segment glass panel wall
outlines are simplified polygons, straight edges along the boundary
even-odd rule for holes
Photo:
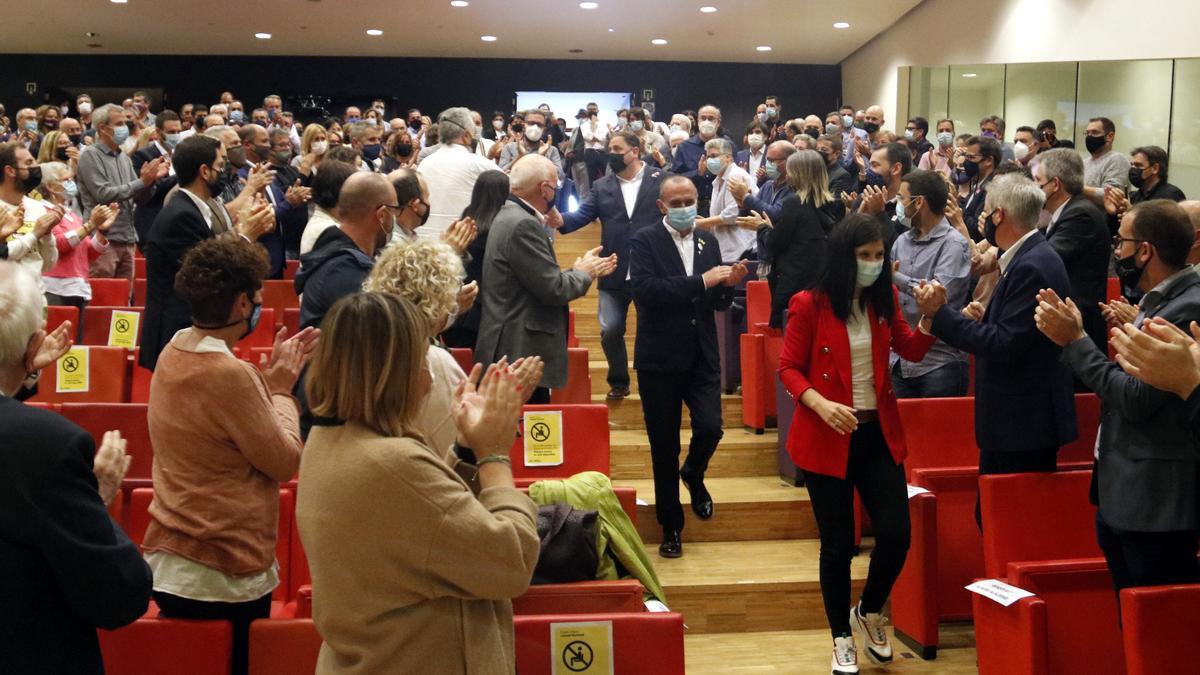
[[[1084,148],[1083,138],[1088,119],[1101,115],[1112,120],[1116,127],[1113,149],[1126,154],[1136,146],[1152,144],[1167,148],[1170,122],[1172,79],[1172,62],[1168,60],[1145,61],[1081,62],[1079,66],[1075,140],[1077,148]]]
[[[1078,63],[1072,62],[1059,63],[1043,63],[1011,64],[1007,65],[1005,100],[1003,116],[1007,123],[1006,140],[1012,141],[1017,127],[1022,126],[1036,127],[1039,122],[1045,119],[1051,119],[1055,122],[1058,138],[1073,139],[1077,88],[1076,75]]]
[[[994,114],[1004,116],[1005,65],[967,65],[949,66],[949,76],[948,117],[954,120],[957,134],[970,133],[975,134],[979,132],[979,122],[983,117]]]
[[[908,117],[897,121],[896,128],[903,129],[902,123],[913,117],[924,117],[929,121],[932,134],[937,120],[947,117],[949,66],[935,66],[933,67],[915,67],[911,69],[910,76]]]
[[[1182,189],[1189,198],[1200,198],[1200,59],[1181,59],[1175,61],[1173,102],[1169,154],[1168,181]]]

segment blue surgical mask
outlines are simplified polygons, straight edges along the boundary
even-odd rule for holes
[[[31,132],[37,132],[37,122],[34,120],[29,120],[24,123],[24,130]]]
[[[843,124],[844,128],[849,129],[853,126],[854,122],[854,117],[850,115],[842,115]]]
[[[724,167],[719,157],[714,158],[708,158],[706,161],[706,168],[709,173],[716,175],[720,174]]]
[[[881,188],[886,187],[886,179],[881,175],[877,173],[868,166],[866,173],[866,178],[863,185],[873,186]]]
[[[128,127],[124,125],[120,125],[113,129],[114,139],[118,145],[122,144],[129,139],[129,131]]]
[[[73,198],[78,194],[78,190],[76,182],[73,180],[67,180],[62,183],[62,186],[66,195]]]
[[[644,127],[644,123],[640,120],[632,120],[629,124],[630,130],[634,132],[640,132]]]
[[[767,107],[765,113],[770,118],[774,118],[777,114],[776,108],[772,107]]]
[[[694,227],[697,213],[696,205],[669,208],[666,219],[669,225],[676,230],[682,232],[689,230]]]
[[[908,129],[906,129],[905,132],[904,137],[907,139],[911,140],[914,138],[915,134],[914,130]]]
[[[765,173],[768,178],[772,180],[777,179],[780,173],[777,165],[773,162],[768,162],[765,167]]]
[[[947,147],[953,144],[954,137],[953,132],[939,132],[936,138],[940,147]]]
[[[254,303],[251,315],[248,319],[248,326],[247,331],[243,334],[243,338],[254,332],[258,325],[261,315],[261,310],[262,308],[260,303]]]
[[[861,260],[857,260],[857,267],[856,282],[859,287],[864,288],[872,286],[880,276],[883,266],[883,261],[868,262]]]
[[[244,121],[244,112],[240,110],[234,110],[229,113],[230,122],[239,123]]]
[[[165,134],[164,145],[173,150],[180,142],[181,138],[181,134],[176,133],[174,134]]]

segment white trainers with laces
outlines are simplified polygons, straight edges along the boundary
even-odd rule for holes
[[[868,658],[873,662],[879,664],[891,663],[893,657],[893,653],[887,633],[885,629],[887,620],[881,613],[861,613],[861,602],[851,609],[854,627],[863,634],[864,644]]]
[[[832,675],[854,675],[859,673],[857,662],[857,650],[853,636],[835,637],[831,665]]]

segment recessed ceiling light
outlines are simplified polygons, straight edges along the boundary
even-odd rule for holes
[[[589,10],[597,9],[599,6],[599,4],[595,2],[580,2],[578,6],[582,9]]]
[[[484,35],[479,39],[486,42],[493,42],[497,41],[497,37],[490,35]]]
[[[270,33],[262,32],[254,33],[254,37],[258,39],[272,39],[272,34]]]
[[[466,0],[451,0],[450,4],[452,7],[456,7],[460,8],[469,6],[469,2]]]
[[[379,36],[383,35],[383,31],[379,29],[366,29],[366,34],[370,36]]]
[[[89,31],[85,33],[85,37],[90,37],[88,38],[97,37],[98,33],[90,31]]]
[[[126,4],[128,0],[111,0],[112,3],[117,4]]]
[[[850,28],[850,24],[846,22],[837,22],[833,24],[833,28],[840,29],[846,29]]]
[[[977,73],[964,73],[963,72],[962,77],[967,78],[973,78],[977,77]]]
[[[660,38],[651,39],[651,43],[655,45],[664,45],[668,44],[668,40]]]
[[[615,28],[609,27],[607,30],[607,32],[615,32]]]
[[[700,6],[700,12],[705,13],[713,13],[718,11],[718,8],[714,6]]]
[[[760,52],[768,52],[772,50],[772,47],[768,45],[761,45],[756,47],[756,50]]]

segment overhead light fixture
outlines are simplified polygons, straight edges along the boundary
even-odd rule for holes
[[[611,32],[609,33],[615,32],[615,28],[609,27],[606,32]]]
[[[264,32],[259,32],[254,34],[255,38],[264,40],[272,38],[272,34]]]
[[[469,6],[469,2],[466,0],[451,0],[450,5],[453,7],[460,8]]]
[[[846,22],[837,22],[832,25],[836,29],[846,29],[850,28],[850,24]]]
[[[651,39],[651,43],[655,45],[664,45],[668,44],[668,40],[660,38]]]
[[[579,5],[580,8],[586,10],[593,10],[598,8],[599,4],[595,2],[580,2]]]
[[[366,29],[366,34],[370,36],[379,36],[383,35],[383,31],[379,29]]]
[[[760,52],[767,52],[772,51],[772,47],[768,45],[761,45],[756,47],[756,50]]]
[[[112,3],[117,4],[126,4],[128,0],[111,0]]]
[[[970,72],[972,73],[964,73],[963,72],[962,77],[967,78],[973,78],[978,77],[976,73]]]
[[[496,36],[488,35],[484,35],[479,39],[486,42],[494,42],[498,39]]]
[[[718,8],[714,6],[700,6],[700,12],[705,13],[714,13],[718,11]]]

